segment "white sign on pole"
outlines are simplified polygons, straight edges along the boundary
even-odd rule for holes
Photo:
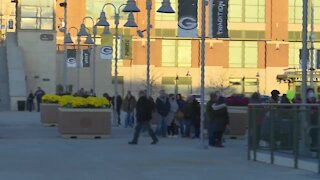
[[[104,46],[102,47],[101,47],[100,51],[100,55],[101,59],[108,60],[112,60],[112,57],[113,51],[112,47],[108,46]]]

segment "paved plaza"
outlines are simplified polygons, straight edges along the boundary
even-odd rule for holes
[[[306,171],[283,167],[257,162],[247,161],[245,140],[227,140],[225,148],[215,148],[203,149],[199,148],[199,140],[191,139],[172,138],[160,139],[160,143],[156,145],[150,145],[151,139],[144,134],[140,139],[139,145],[128,145],[127,142],[132,139],[133,129],[126,129],[122,127],[113,128],[113,136],[108,139],[66,139],[60,138],[56,127],[43,127],[40,123],[40,114],[34,112],[30,113],[26,112],[0,112],[0,180],[150,180],[209,180],[214,179],[229,180],[261,180],[288,179],[293,180],[320,179],[320,175]]]

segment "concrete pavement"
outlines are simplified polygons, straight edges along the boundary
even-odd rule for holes
[[[121,127],[113,129],[113,136],[108,139],[64,139],[60,138],[56,127],[43,127],[40,123],[40,114],[35,112],[31,113],[25,112],[0,112],[0,180],[130,180],[206,180],[212,179],[235,180],[260,180],[283,179],[297,180],[314,179],[320,179],[320,175],[306,171],[266,164],[257,162],[247,161],[245,140],[227,140],[226,147],[221,149],[211,148],[205,150],[199,148],[199,140],[190,139],[172,138],[160,139],[160,143],[156,145],[150,145],[151,139],[145,135],[142,135],[138,145],[128,145],[127,142],[131,140],[133,133],[133,129],[126,129]]]

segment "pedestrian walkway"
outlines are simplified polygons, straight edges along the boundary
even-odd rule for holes
[[[265,180],[286,179],[295,180],[320,179],[320,175],[306,171],[266,164],[257,162],[247,161],[246,140],[227,140],[225,148],[215,148],[203,149],[199,148],[199,140],[175,138],[160,139],[159,145],[150,145],[151,138],[143,134],[138,145],[128,145],[127,142],[131,140],[133,133],[133,129],[126,129],[122,127],[114,128],[112,138],[106,139],[85,140],[79,139],[64,139],[60,138],[56,127],[42,127],[40,123],[40,114],[36,113],[18,112],[0,112],[0,180],[150,180],[209,180],[213,179],[232,180]]]

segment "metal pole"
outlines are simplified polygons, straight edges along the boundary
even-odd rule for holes
[[[80,46],[80,36],[77,36],[77,49],[78,59],[77,63],[78,61],[77,66],[77,92],[79,92],[80,88],[80,63],[81,59]]]
[[[95,70],[96,66],[95,64],[96,62],[96,40],[97,28],[94,24],[93,22],[93,38],[94,36],[93,43],[93,60],[92,67],[93,65],[92,69],[93,67],[92,74],[92,75],[93,80],[92,78],[93,83],[92,81],[93,92],[95,95],[96,91],[96,68]]]
[[[310,57],[311,55],[310,60],[310,87],[313,88],[314,88],[314,69],[315,71],[314,66],[314,43],[315,39],[314,34],[314,0],[311,0],[311,32],[310,36],[311,48]]]
[[[116,7],[115,10],[115,26],[116,24],[115,35],[116,40],[115,43],[115,68],[114,72],[115,74],[114,83],[115,83],[114,87],[115,91],[114,100],[114,105],[115,123],[115,125],[118,118],[117,109],[116,110],[117,106],[118,88],[117,90],[118,82],[118,33],[119,17],[119,13],[116,12]]]
[[[305,154],[308,153],[308,149],[307,149],[305,144],[306,140],[305,130],[307,126],[306,111],[306,99],[307,79],[307,45],[308,17],[308,0],[303,0],[303,10],[302,39],[302,57],[301,61],[302,67],[302,76],[301,95],[302,104],[301,119],[301,136],[300,149],[301,153]]]
[[[204,132],[203,134],[204,128],[204,97],[205,93],[204,86],[205,80],[204,82],[205,76],[205,36],[205,20],[206,0],[202,0],[201,17],[201,93],[200,91],[201,96],[200,103],[201,107],[201,111],[200,120],[201,120],[200,125],[200,133],[201,145],[203,148],[207,148],[207,147],[204,142]]]
[[[64,91],[67,92],[67,82],[68,84],[67,76],[68,78],[67,71],[67,47],[66,43],[67,29],[67,0],[64,0],[64,45],[63,43],[64,51],[64,66],[63,71],[64,69],[63,73],[64,77],[63,78],[63,83]]]
[[[146,2],[147,16],[147,70],[146,74],[147,73],[146,77],[147,89],[147,97],[150,97],[151,92],[150,91],[150,23],[151,25],[150,20],[151,14],[152,4],[151,0],[147,0]]]

